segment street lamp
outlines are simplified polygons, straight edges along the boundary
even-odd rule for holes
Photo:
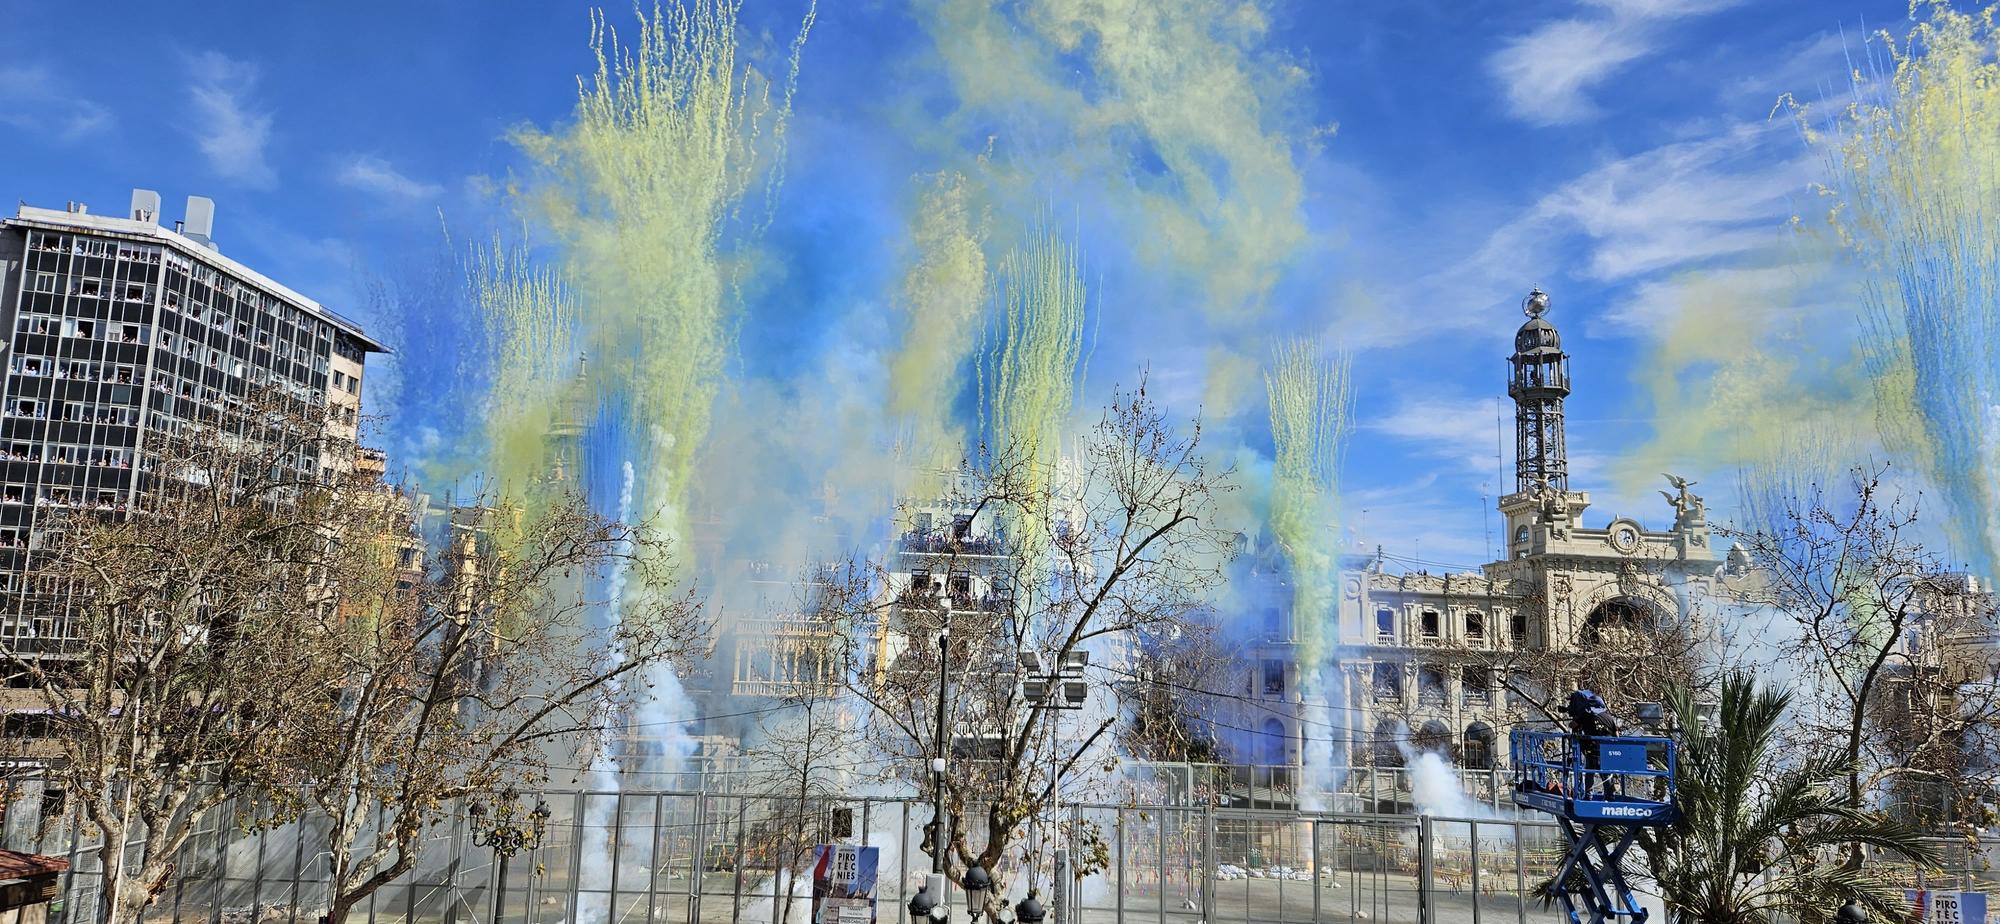
[[[1046,913],[1042,904],[1038,899],[1036,890],[1030,890],[1027,896],[1015,906],[1015,924],[1042,924],[1046,917]]]
[[[1053,861],[1052,883],[1056,924],[1063,924],[1066,889],[1067,851],[1061,844],[1060,785],[1061,768],[1060,751],[1054,741],[1059,735],[1059,717],[1062,712],[1084,709],[1089,687],[1082,674],[1090,661],[1088,650],[1064,651],[1054,670],[1043,673],[1039,654],[1031,651],[1018,654],[1023,697],[1035,709],[1049,709],[1052,751],[1051,802]],[[1041,905],[1036,901],[1035,907],[1039,912]]]
[[[984,866],[975,864],[968,868],[963,877],[963,886],[967,894],[968,909],[971,921],[976,923],[983,913],[983,895],[992,889],[993,883],[991,876]]]
[[[908,907],[913,921],[918,922],[929,920],[944,921],[948,915],[948,910],[945,906],[941,894],[933,893],[930,885],[937,884],[941,885],[941,877],[933,876],[931,882],[921,886],[909,902]]]
[[[493,916],[494,924],[502,924],[507,887],[508,860],[523,850],[535,850],[541,845],[551,813],[546,803],[539,800],[528,816],[526,825],[515,823],[514,793],[508,792],[502,796],[502,806],[489,822],[484,804],[475,801],[469,808],[473,826],[472,839],[473,846],[491,848],[494,854],[497,877]]]

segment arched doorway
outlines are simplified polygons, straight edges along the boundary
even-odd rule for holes
[[[1582,642],[1592,645],[1630,638],[1633,634],[1653,631],[1657,624],[1657,616],[1648,605],[1631,597],[1620,596],[1604,601],[1592,609],[1585,620],[1582,632]]]
[[[1260,741],[1259,763],[1269,766],[1282,766],[1289,763],[1288,752],[1289,735],[1283,722],[1275,718],[1264,721]]]
[[[1492,727],[1482,722],[1474,722],[1464,730],[1461,748],[1461,764],[1468,769],[1492,769],[1494,765],[1495,733]]]
[[[1414,749],[1425,752],[1431,752],[1449,756],[1453,736],[1449,728],[1440,720],[1429,720],[1422,725],[1412,742]]]
[[[1400,721],[1393,719],[1383,719],[1374,726],[1370,749],[1374,765],[1385,767],[1399,767],[1403,765],[1402,751],[1399,745],[1403,739],[1404,726]]]

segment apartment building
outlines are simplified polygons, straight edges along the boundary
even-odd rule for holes
[[[75,202],[60,210],[21,206],[15,217],[0,222],[0,320],[9,332],[0,382],[0,642],[24,651],[59,649],[64,634],[61,601],[31,601],[20,581],[43,539],[38,524],[50,510],[85,509],[117,514],[135,508],[147,477],[149,440],[197,422],[225,427],[250,400],[286,401],[305,413],[324,413],[334,442],[351,447],[358,423],[366,359],[386,349],[348,319],[224,254],[213,240],[215,205],[203,197],[189,197],[183,220],[163,225],[158,193],[136,189],[124,216],[97,215]],[[304,447],[287,461],[305,477],[323,476],[355,465],[354,450]]]

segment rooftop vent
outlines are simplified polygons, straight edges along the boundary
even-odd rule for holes
[[[197,196],[188,196],[183,235],[212,249],[217,249],[212,239],[214,216],[214,202],[209,198]]]
[[[157,225],[159,221],[159,212],[161,204],[161,195],[156,191],[136,188],[132,191],[130,217],[133,220]]]
[[[67,203],[66,209],[67,213],[80,215],[87,214],[87,206],[83,203],[72,200]]]

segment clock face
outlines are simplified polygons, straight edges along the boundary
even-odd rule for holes
[[[1632,552],[1638,547],[1639,537],[1636,529],[1628,524],[1620,524],[1612,530],[1610,538],[1614,547],[1623,552]]]

